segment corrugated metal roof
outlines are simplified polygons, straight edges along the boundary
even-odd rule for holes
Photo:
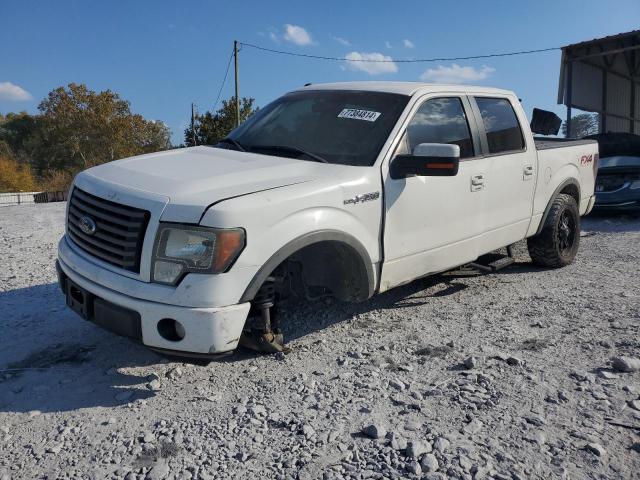
[[[635,30],[572,44],[562,47],[562,54],[558,93],[558,103],[588,111],[598,112],[602,121],[601,129],[615,131],[633,132],[640,128],[640,82],[640,67],[633,53],[640,51],[640,30]]]
[[[611,41],[629,38],[636,36],[640,36],[640,30],[632,30],[634,31],[620,33],[612,35],[576,43],[561,47],[564,50],[571,49],[579,47],[585,47],[590,45],[609,42]]]

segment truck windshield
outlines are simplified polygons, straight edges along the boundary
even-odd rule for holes
[[[233,149],[262,154],[274,155],[313,161],[356,166],[369,166],[373,165],[382,147],[408,101],[409,96],[379,92],[316,90],[289,93],[261,109],[216,146],[222,148]]]

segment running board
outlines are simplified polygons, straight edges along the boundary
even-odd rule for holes
[[[512,245],[506,246],[507,256],[502,256],[495,254],[489,254],[481,256],[477,261],[466,264],[451,272],[451,274],[474,275],[478,275],[486,273],[492,273],[505,268],[514,264],[515,262]],[[485,260],[491,259],[492,260],[485,263],[481,261],[484,257]]]

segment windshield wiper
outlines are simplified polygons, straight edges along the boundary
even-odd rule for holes
[[[239,150],[243,152],[246,152],[246,150],[239,142],[234,139],[229,137],[225,137],[218,142],[218,144],[226,143],[234,146]]]
[[[305,156],[314,161],[324,163],[330,163],[325,158],[304,150],[297,147],[282,145],[254,145],[250,147],[250,151],[257,150],[272,151],[276,152],[279,151],[297,154]]]

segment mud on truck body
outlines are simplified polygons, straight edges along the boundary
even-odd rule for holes
[[[510,91],[479,87],[409,83],[367,82],[309,85],[281,97],[259,111],[217,145],[179,149],[120,160],[86,170],[76,177],[68,197],[66,235],[60,240],[57,269],[67,304],[83,318],[155,349],[176,354],[208,356],[233,351],[240,342],[258,350],[279,351],[285,348],[272,308],[294,288],[307,295],[329,292],[342,301],[360,301],[412,280],[474,262],[479,256],[527,238],[533,263],[546,267],[562,267],[572,262],[579,246],[580,216],[588,213],[594,204],[594,177],[598,153],[596,141],[535,141],[518,98]]]

